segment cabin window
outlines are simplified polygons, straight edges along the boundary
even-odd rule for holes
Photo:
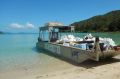
[[[39,39],[42,41],[49,41],[49,32],[47,30],[41,31],[40,29],[39,35]]]
[[[59,29],[55,28],[49,27],[49,29],[40,29],[39,32],[39,40],[41,41],[45,41],[56,42],[54,41],[58,40],[58,35]]]

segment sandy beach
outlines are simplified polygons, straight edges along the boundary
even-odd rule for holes
[[[37,64],[36,66],[27,68],[25,66],[24,68],[11,71],[3,72],[0,73],[0,79],[120,79],[120,56],[119,56],[114,59],[110,59],[103,61],[103,60],[99,62],[97,62],[89,60],[82,63],[78,65],[75,65],[59,59],[57,59],[52,62],[48,65],[42,67],[41,65],[40,68]],[[56,61],[58,62],[53,62]]]

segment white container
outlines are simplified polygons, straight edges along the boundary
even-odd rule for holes
[[[77,44],[74,46],[82,49],[85,50],[87,49],[87,44],[85,43],[83,44]]]

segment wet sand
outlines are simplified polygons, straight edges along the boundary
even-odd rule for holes
[[[112,59],[108,59],[103,61],[103,60],[99,62],[97,62],[89,60],[77,65],[72,64],[62,60],[58,59],[57,58],[54,62],[53,60],[49,65],[40,66],[40,67],[37,65],[30,68],[26,68],[10,71],[0,73],[0,79],[120,79],[120,56],[117,57]]]

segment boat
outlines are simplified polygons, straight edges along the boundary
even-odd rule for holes
[[[82,39],[78,37],[74,37],[76,38],[74,39],[73,40],[75,32],[74,26],[65,26],[61,23],[51,22],[48,23],[47,22],[44,26],[40,27],[39,28],[39,33],[38,42],[36,44],[37,49],[40,50],[45,50],[54,55],[56,55],[60,57],[62,57],[71,61],[74,61],[76,63],[80,63],[85,61],[88,60],[100,61],[102,59],[111,58],[120,54],[120,46],[114,45],[109,45],[111,44],[107,45],[107,43],[105,48],[105,42],[101,42],[101,38],[97,36],[94,37],[90,34],[89,34]],[[63,31],[71,32],[71,34],[74,34],[72,35],[62,36],[62,32],[65,32]],[[106,39],[102,40],[102,41],[106,41],[104,40]],[[108,41],[107,41],[108,43],[110,42]],[[65,38],[67,37],[68,39]],[[77,41],[75,40],[78,39]],[[90,39],[95,39],[93,40]]]

